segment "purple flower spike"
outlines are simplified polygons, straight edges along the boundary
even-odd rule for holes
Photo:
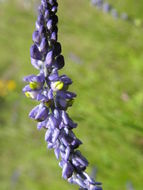
[[[61,44],[57,41],[58,31],[57,25],[58,21],[58,18],[56,14],[58,5],[57,0],[41,0],[41,5],[39,8],[39,13],[38,18],[36,22],[36,29],[32,36],[34,44],[32,46],[30,50],[31,59],[31,63],[40,73],[36,75],[30,75],[24,78],[24,81],[30,83],[24,87],[23,91],[26,96],[39,101],[39,105],[38,105],[29,113],[29,117],[37,121],[37,129],[45,129],[45,140],[49,149],[54,149],[55,156],[60,161],[59,165],[62,169],[62,177],[71,183],[76,184],[82,189],[87,190],[103,190],[100,186],[101,184],[96,182],[90,177],[85,172],[88,162],[84,156],[77,149],[82,143],[75,135],[72,130],[77,127],[77,124],[71,119],[67,113],[67,109],[72,105],[72,103],[76,96],[76,94],[67,90],[72,83],[72,80],[68,76],[64,75],[59,75],[59,70],[63,68],[65,63],[63,55],[61,54],[62,52]],[[103,0],[95,0],[94,3],[101,7],[103,4]]]

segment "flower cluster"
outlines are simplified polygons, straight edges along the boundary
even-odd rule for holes
[[[88,161],[86,159],[77,148],[83,143],[75,136],[72,130],[78,126],[69,116],[67,112],[68,107],[72,106],[72,104],[76,96],[76,94],[67,90],[72,83],[72,80],[68,76],[64,75],[59,75],[59,71],[64,65],[64,58],[62,54],[61,45],[57,40],[58,28],[57,29],[58,18],[56,14],[58,5],[57,0],[41,0],[41,4],[39,10],[38,18],[36,22],[36,29],[33,34],[33,44],[30,50],[31,56],[31,64],[39,71],[38,75],[31,75],[24,78],[24,81],[30,83],[24,87],[23,91],[27,97],[31,98],[38,101],[40,103],[30,112],[29,117],[37,121],[37,128],[39,129],[43,128],[46,129],[45,138],[49,149],[54,149],[55,154],[56,158],[60,160],[59,165],[62,169],[62,177],[68,180],[68,182],[79,185],[81,189],[92,190],[102,190],[100,183],[96,182],[90,177],[88,175],[85,170],[88,165]]]
[[[115,18],[119,18],[123,20],[129,21],[137,26],[141,26],[141,24],[142,24],[140,19],[132,19],[132,18],[127,15],[129,14],[122,12],[124,13],[119,13],[116,9],[112,7],[113,6],[106,1],[102,0],[91,0],[91,3],[92,5],[97,7],[97,9],[102,10],[104,12],[109,13]]]

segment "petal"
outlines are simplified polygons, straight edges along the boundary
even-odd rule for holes
[[[58,102],[60,106],[64,109],[68,108],[67,107],[67,103],[65,99],[63,98],[58,98]]]
[[[63,68],[65,64],[64,57],[61,55],[59,55],[56,59],[54,63],[55,67],[60,70],[61,69]]]
[[[24,76],[23,81],[28,82],[32,81],[33,77],[35,77],[35,75],[30,75],[25,77]]]
[[[72,99],[76,97],[76,94],[72,92],[66,91],[59,91],[58,90],[57,95],[66,99]]]
[[[57,32],[53,31],[55,32],[52,32],[51,37],[50,36],[51,40],[57,41]]]
[[[60,150],[61,149],[58,148],[54,149],[54,152],[57,159],[59,159],[60,155]]]
[[[39,122],[38,121],[37,128],[39,130],[42,128],[46,128],[47,123],[46,119],[45,121]]]
[[[72,129],[77,127],[77,123],[75,123],[70,119],[69,118],[68,126]]]
[[[45,14],[44,15],[45,19],[48,19],[50,14],[49,10],[45,10]]]
[[[48,77],[50,81],[57,81],[59,78],[58,73],[53,73],[55,74],[52,74]]]
[[[67,147],[65,153],[65,161],[68,161],[69,159],[70,153],[71,151],[70,147]]]
[[[35,117],[36,120],[42,121],[46,119],[48,117],[49,111],[47,108],[48,107],[43,106],[42,108],[39,108],[38,112]]]
[[[65,162],[66,161],[62,160],[59,162],[59,165],[62,169],[64,166]]]
[[[42,55],[39,50],[37,46],[35,44],[31,46],[30,50],[31,58],[38,60],[42,60]]]
[[[47,29],[50,30],[52,29],[53,23],[51,18],[49,21],[48,19],[47,25]]]
[[[59,42],[55,42],[57,43],[54,43],[53,49],[53,53],[55,57],[61,54],[62,49],[61,48],[61,44]]]
[[[28,92],[32,91],[30,87],[28,86],[30,85],[26,85],[22,90],[24,93],[30,91]]]
[[[64,82],[65,85],[69,85],[72,84],[72,80],[65,75],[61,75],[63,76],[60,76],[60,80]]]
[[[49,51],[46,56],[45,63],[46,66],[48,67],[52,65],[53,59],[53,51]]]
[[[33,59],[31,56],[31,63],[36,69],[40,69],[43,65],[43,62],[41,60]]]
[[[44,18],[42,14],[41,14],[39,15],[38,16],[37,23],[40,25],[44,25]]]
[[[39,31],[34,31],[33,35],[32,36],[33,42],[38,43],[40,43],[41,37],[39,33]]]
[[[54,131],[52,139],[52,142],[55,143],[59,136],[60,132],[61,131],[56,128]]]
[[[57,6],[53,6],[51,10],[52,12],[56,13],[57,11]]]
[[[75,179],[76,183],[77,184],[81,187],[84,188],[86,188],[86,184],[83,182],[85,181],[77,178]]]
[[[47,141],[47,142],[52,139],[52,135],[53,131],[54,130],[48,129],[45,134],[45,141]]]
[[[68,114],[64,111],[62,111],[62,118],[65,125],[68,125],[69,119]]]
[[[40,44],[39,49],[41,52],[45,52],[48,51],[48,46],[49,48],[48,42],[46,38],[42,38],[42,40]]]
[[[39,93],[37,97],[37,99],[38,101],[47,102],[49,101],[48,97],[44,96],[44,95]]]
[[[33,108],[29,114],[29,116],[30,118],[35,119],[35,117],[39,109],[39,105],[37,105],[37,106]]]
[[[53,97],[53,92],[51,88],[48,92],[48,97],[49,99],[53,99],[54,95]]]
[[[69,163],[65,163],[63,167],[62,176],[64,179],[67,179],[71,177],[73,173],[74,170],[72,165]]]
[[[76,148],[80,147],[78,146],[82,144],[82,143],[79,139],[75,139],[71,144],[72,148],[76,149]]]

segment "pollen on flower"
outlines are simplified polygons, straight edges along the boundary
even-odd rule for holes
[[[35,95],[37,95],[33,92],[25,92],[25,96],[28,98],[35,99]]]
[[[25,94],[27,98],[31,98],[30,92],[25,92]]]
[[[40,83],[36,82],[30,82],[29,85],[32,90],[34,90],[40,88]]]
[[[54,91],[62,90],[64,86],[64,83],[61,81],[55,81],[57,82],[52,82],[51,87],[53,90]]]

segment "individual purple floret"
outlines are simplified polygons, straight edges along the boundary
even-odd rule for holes
[[[103,5],[103,0],[91,0],[91,4],[95,6],[99,9],[101,9]]]
[[[102,6],[103,11],[107,13],[110,12],[111,8],[111,5],[109,3],[105,2],[104,4],[103,2],[103,8]]]
[[[54,149],[55,155],[59,161],[59,165],[62,169],[62,177],[67,180],[71,183],[79,185],[81,189],[94,190],[103,190],[100,186],[101,184],[94,181],[85,171],[88,165],[88,161],[86,159],[77,148],[83,143],[75,136],[72,130],[78,126],[70,117],[67,112],[68,107],[72,106],[72,104],[76,96],[76,94],[68,90],[69,86],[72,84],[72,80],[68,76],[64,75],[59,75],[59,70],[63,68],[65,63],[63,55],[61,54],[62,50],[61,45],[57,40],[58,30],[57,26],[58,18],[56,14],[58,5],[57,0],[41,0],[41,4],[39,10],[38,18],[36,22],[36,29],[33,34],[32,38],[34,43],[30,49],[31,59],[31,63],[40,73],[36,75],[31,75],[24,78],[24,81],[29,83],[23,89],[23,91],[27,97],[37,100],[40,103],[35,107],[32,110],[29,114],[29,117],[37,121],[37,127],[40,131],[42,128],[46,130],[45,136],[45,140],[49,149]]]

